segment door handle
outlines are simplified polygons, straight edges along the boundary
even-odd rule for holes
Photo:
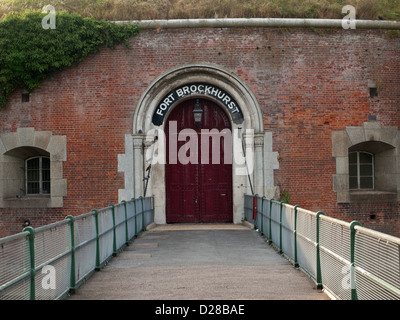
[[[219,194],[222,196],[226,196],[226,194]]]

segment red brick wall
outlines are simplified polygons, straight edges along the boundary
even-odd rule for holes
[[[144,31],[132,40],[130,49],[120,46],[113,50],[105,48],[76,66],[55,75],[33,92],[29,103],[21,103],[19,91],[14,94],[6,109],[0,111],[0,132],[15,132],[18,127],[27,126],[34,127],[36,131],[49,130],[55,135],[67,135],[67,159],[63,168],[68,185],[68,194],[64,199],[64,209],[0,209],[0,236],[18,232],[25,219],[31,219],[33,227],[62,219],[69,214],[77,215],[118,202],[118,189],[124,189],[124,175],[118,172],[118,154],[125,154],[124,135],[131,133],[134,112],[141,95],[151,82],[167,70],[183,64],[206,63],[217,65],[236,74],[252,89],[262,109],[265,130],[273,133],[273,149],[280,154],[280,169],[275,171],[275,184],[288,191],[293,204],[298,204],[307,209],[324,211],[327,215],[349,220],[355,219],[368,226],[400,236],[399,203],[343,205],[337,204],[332,184],[332,175],[336,173],[335,160],[332,156],[331,131],[344,129],[348,126],[362,126],[369,114],[375,114],[382,125],[400,127],[400,38],[389,38],[385,31],[349,30],[273,29],[200,29],[154,30]],[[377,98],[370,99],[367,84],[367,79],[380,81],[382,89]],[[376,212],[376,220],[369,221],[369,212]]]

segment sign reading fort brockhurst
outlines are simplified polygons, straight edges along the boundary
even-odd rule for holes
[[[226,92],[217,86],[205,83],[190,83],[176,88],[163,97],[163,98],[157,106],[153,115],[152,122],[154,125],[158,126],[162,124],[165,116],[170,106],[174,104],[181,99],[190,96],[204,95],[218,100],[224,106],[231,116],[234,123],[239,124],[243,122],[243,114],[237,102]]]

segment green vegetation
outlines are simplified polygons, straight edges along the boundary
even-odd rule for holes
[[[283,190],[280,195],[280,197],[279,201],[281,201],[288,204],[290,203],[290,195],[288,191],[287,190]]]
[[[105,45],[111,48],[118,44],[128,45],[129,38],[139,32],[137,26],[131,25],[120,25],[112,22],[100,21],[90,18],[83,18],[78,15],[65,12],[58,12],[56,16],[56,29],[44,29],[41,22],[46,15],[40,12],[30,12],[28,13],[11,13],[4,16],[0,23],[0,107],[4,107],[10,95],[18,88],[24,88],[30,91],[39,86],[44,79],[50,76],[55,72],[62,70],[82,60],[90,54],[98,51],[101,45]]]
[[[316,18],[339,19],[343,17],[341,10],[344,5],[349,4],[355,6],[358,19],[376,19],[380,16],[387,20],[400,20],[400,0],[50,0],[0,0],[0,15],[13,11],[22,12],[26,10],[40,10],[44,5],[51,4],[57,11],[62,10],[77,13],[84,17],[92,17],[96,19],[113,20],[177,19],[198,18],[236,18],[240,17],[249,18],[259,17],[304,18]]]

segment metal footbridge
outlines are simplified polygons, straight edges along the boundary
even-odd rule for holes
[[[186,299],[247,300],[251,299],[272,300],[325,300],[330,299],[353,300],[400,300],[400,239],[395,237],[365,228],[355,221],[350,223],[332,218],[321,212],[315,212],[263,197],[245,195],[243,224],[154,225],[154,197],[149,197],[134,199],[77,216],[68,216],[64,220],[37,228],[27,227],[20,233],[0,239],[0,300],[52,300],[56,299],[79,300],[147,299],[152,300]]]

